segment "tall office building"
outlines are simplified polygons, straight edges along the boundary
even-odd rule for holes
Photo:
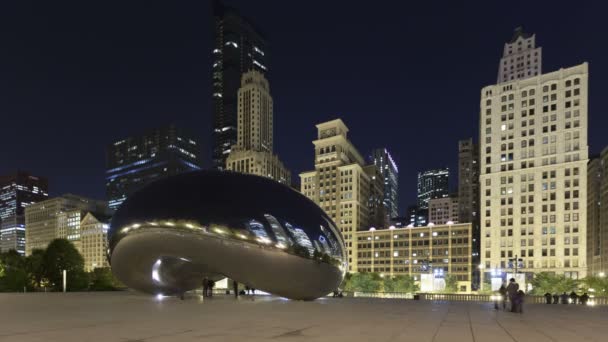
[[[429,222],[428,217],[429,219],[429,212],[428,208],[426,209],[421,208],[417,205],[409,205],[406,211],[406,215],[409,219],[409,223],[408,226],[412,227],[416,227],[427,226]]]
[[[398,168],[389,151],[385,148],[380,148],[373,151],[370,157],[370,162],[373,163],[382,175],[384,181],[383,202],[386,211],[387,219],[387,223],[392,218],[399,216],[398,209]]]
[[[475,265],[479,265],[480,259],[480,234],[479,193],[480,189],[479,182],[479,145],[473,143],[473,138],[460,140],[458,144],[458,197],[459,199],[458,222],[462,223],[469,222],[472,226],[472,260]],[[480,277],[479,276],[479,267],[473,267],[473,288],[478,289]]]
[[[584,277],[586,272],[587,166],[588,155],[587,126],[588,64],[583,64],[545,74],[540,74],[540,65],[536,76],[519,77],[481,89],[480,111],[481,177],[481,255],[482,267],[504,269],[513,264],[512,259],[521,258],[524,272],[553,272],[575,278]],[[515,42],[531,38],[520,35]]]
[[[587,202],[587,258],[588,274],[595,276],[601,275],[605,276],[608,272],[608,148],[605,148],[598,157],[591,160],[588,165]]]
[[[21,254],[25,254],[26,235],[25,216],[25,208],[37,202],[42,201],[48,198],[48,182],[45,178],[33,176],[26,172],[18,171],[16,173],[4,176],[0,176],[0,252],[6,252],[13,249]]]
[[[418,173],[417,190],[417,204],[420,209],[428,209],[428,203],[430,199],[447,197],[449,194],[449,168],[441,169],[430,170]]]
[[[105,215],[102,213],[97,213],[87,212],[80,223],[80,243],[79,243],[84,261],[84,269],[88,272],[92,271],[96,268],[109,267],[107,252],[108,247],[107,234],[109,228],[110,216]]]
[[[244,17],[234,8],[225,5],[217,0],[213,0],[214,29],[214,43],[212,72],[213,106],[213,141],[212,154],[215,169],[224,169],[229,154],[233,145],[237,143],[238,100],[237,95],[241,82],[242,74],[253,69],[264,74],[268,71],[268,64],[269,56],[266,39],[250,20]]]
[[[507,82],[536,76],[542,73],[542,52],[540,47],[536,47],[535,34],[526,34],[520,26],[515,31],[511,40],[504,45],[503,54],[500,63],[498,73],[497,83]]]
[[[26,255],[30,255],[34,249],[45,249],[51,241],[57,238],[64,238],[72,242],[82,253],[81,238],[81,222],[89,212],[102,217],[109,217],[109,209],[106,201],[99,200],[95,200],[84,197],[71,194],[66,194],[59,197],[51,198],[28,206],[25,210],[26,238]]]
[[[479,146],[473,143],[473,138],[459,141],[458,176],[459,219],[459,222],[474,222],[479,219]]]
[[[459,198],[455,193],[447,197],[431,199],[429,202],[428,217],[429,223],[432,223],[436,225],[440,225],[458,223],[459,217],[458,215],[459,211]]]
[[[169,176],[200,169],[200,146],[194,136],[174,125],[169,125],[159,128],[150,130],[140,135],[129,137],[115,142],[106,148],[106,194],[110,209],[115,210],[124,202],[128,196],[149,182]]]
[[[234,171],[267,177],[288,185],[291,185],[291,175],[277,156],[273,154],[273,100],[270,94],[269,84],[261,72],[254,71],[243,73],[241,87],[238,92],[238,128],[237,143],[233,145],[226,161],[226,169]]]
[[[342,233],[348,253],[349,271],[357,271],[357,246],[355,232],[359,230],[366,230],[373,226],[380,228],[384,220],[384,214],[379,215],[370,208],[370,198],[379,198],[383,192],[383,178],[377,176],[377,168],[373,165],[366,165],[363,158],[347,137],[348,129],[342,120],[338,119],[316,125],[318,132],[317,139],[313,141],[315,148],[315,170],[300,173],[301,185],[301,192],[316,203],[329,215],[339,228]]]

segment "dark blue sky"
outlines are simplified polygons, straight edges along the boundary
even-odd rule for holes
[[[226,1],[238,8],[268,34],[271,44],[270,84],[275,103],[275,149],[296,178],[299,172],[313,168],[313,141],[316,123],[339,117],[349,126],[351,139],[363,155],[373,147],[388,146],[400,167],[400,211],[414,201],[417,171],[448,165],[456,182],[457,140],[477,135],[480,87],[495,82],[502,46],[517,25],[537,34],[537,41],[543,48],[543,71],[550,71],[588,61],[590,65],[590,149],[595,154],[608,144],[606,110],[603,101],[608,91],[608,51],[605,6],[599,2],[523,1],[498,2],[428,1],[234,1]],[[76,2],[14,1],[1,3],[0,15],[0,174],[19,168],[48,177],[52,196],[68,192],[104,198],[104,146],[113,140],[170,122],[190,127],[203,141],[205,167],[209,166],[211,111],[210,81],[211,29],[210,4],[206,1],[83,1]]]

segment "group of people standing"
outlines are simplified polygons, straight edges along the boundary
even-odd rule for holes
[[[573,291],[569,295],[564,291],[562,295],[547,293],[544,296],[546,300],[546,304],[557,304],[561,301],[562,304],[579,304],[586,305],[589,299],[589,295],[585,292],[580,296]]]
[[[510,311],[516,313],[523,313],[523,306],[525,294],[522,290],[519,289],[519,285],[514,278],[511,278],[508,285],[506,287],[503,283],[498,291],[501,297],[502,305],[504,310],[506,310],[506,302],[508,297],[510,304]],[[498,310],[498,302],[495,302],[495,309]]]

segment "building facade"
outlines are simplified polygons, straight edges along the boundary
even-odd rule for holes
[[[237,143],[233,145],[226,161],[225,169],[234,171],[267,177],[288,185],[292,184],[290,172],[273,152],[273,100],[270,94],[269,85],[263,74],[257,71],[250,71],[243,74],[241,86],[238,92],[238,106]]]
[[[188,132],[173,125],[169,125],[160,128],[149,130],[140,135],[124,138],[106,147],[106,195],[110,209],[115,210],[125,201],[128,196],[150,182],[173,175],[200,169],[200,146],[196,138]]]
[[[447,197],[449,194],[449,168],[430,170],[418,173],[417,190],[417,204],[420,209],[428,209],[428,203],[430,199]]]
[[[80,251],[84,260],[84,267],[85,271],[90,272],[96,268],[109,267],[107,254],[108,246],[107,236],[110,220],[110,216],[105,215],[102,213],[97,213],[87,212],[80,223]]]
[[[256,28],[250,20],[244,17],[235,9],[225,5],[221,1],[213,0],[214,40],[215,44],[212,56],[213,62],[212,68],[213,128],[213,137],[212,156],[215,169],[225,169],[226,160],[231,151],[232,146],[237,144],[238,99],[237,95],[240,87],[242,74],[253,69],[264,74],[268,72],[269,53],[266,40],[262,33]]]
[[[0,176],[0,252],[7,252],[12,249],[21,254],[25,254],[26,236],[25,208],[33,204],[48,198],[48,181],[44,178],[34,176],[26,172],[18,171],[16,173],[4,176]]]
[[[599,276],[605,276],[608,272],[608,148],[605,148],[598,157],[594,158],[589,162],[587,173],[588,177],[587,186],[587,256],[588,275]]]
[[[450,274],[456,276],[461,291],[471,291],[471,270],[472,266],[471,251],[471,223],[464,224],[432,225],[425,227],[393,228],[378,230],[373,228],[365,231],[357,231],[355,235],[357,247],[357,268],[359,272],[374,272],[389,276],[406,275],[412,276],[420,282],[423,274]]]
[[[458,176],[458,183],[459,215],[458,222],[474,222],[479,220],[479,146],[473,143],[473,138],[463,140],[459,141]]]
[[[442,225],[450,223],[459,223],[459,199],[457,195],[453,194],[447,197],[432,199],[429,202],[429,223],[432,223],[436,225]]]
[[[379,148],[372,151],[370,158],[370,162],[373,163],[380,172],[384,180],[383,201],[387,216],[387,220],[399,216],[398,207],[398,168],[387,148]]]
[[[429,222],[428,218],[429,216],[429,209],[423,209],[416,205],[412,205],[407,208],[406,214],[409,219],[409,227],[415,227],[426,226]]]
[[[375,177],[377,170],[374,165],[366,165],[363,158],[347,137],[348,129],[342,120],[338,119],[316,125],[318,132],[317,139],[313,141],[315,148],[315,170],[300,173],[301,187],[301,193],[308,197],[326,212],[341,230],[348,256],[349,271],[353,272],[357,271],[357,247],[355,233],[360,230],[366,230],[373,226],[383,225],[384,214],[378,215],[370,209],[370,198],[383,193],[382,177]],[[382,222],[377,222],[379,215]]]
[[[504,45],[503,55],[500,61],[497,83],[508,82],[536,76],[542,74],[542,51],[541,47],[536,47],[535,34],[526,34],[521,27],[516,28],[512,39]]]
[[[64,238],[72,242],[82,254],[81,237],[81,222],[89,212],[95,213],[99,215],[108,216],[109,212],[107,202],[99,200],[95,200],[84,197],[71,194],[66,194],[59,197],[51,198],[28,206],[25,211],[26,238],[25,255],[31,255],[34,249],[46,249],[52,240],[59,238]]]
[[[575,278],[586,275],[587,164],[588,158],[587,121],[588,64],[583,64],[549,73],[484,87],[481,91],[480,111],[481,171],[480,181],[481,191],[481,255],[482,267],[503,269],[509,265],[510,258],[522,258],[525,272],[553,272]]]

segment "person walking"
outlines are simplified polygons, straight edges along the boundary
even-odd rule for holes
[[[562,292],[564,293],[560,296],[561,302],[563,304],[568,304],[568,300],[569,298],[566,292]]]
[[[551,293],[547,292],[544,296],[546,300],[546,304],[551,304],[552,302],[552,297]]]
[[[571,303],[576,305],[577,304],[578,296],[573,290],[570,294]]]
[[[558,304],[559,302],[559,296],[556,292],[554,295],[553,293],[553,304]]]
[[[589,297],[587,293],[585,291],[585,294],[584,292],[582,296],[581,294],[579,301],[581,305],[586,305],[588,301]]]
[[[509,297],[509,300],[511,304],[511,312],[516,312],[516,307],[514,304],[517,294],[519,290],[519,287],[518,283],[516,283],[514,278],[511,278],[508,285],[506,289]]]
[[[208,293],[208,279],[205,277],[203,280],[203,284],[202,282],[203,288],[203,297],[207,297]]]
[[[239,294],[238,289],[238,282],[235,280],[233,280],[233,284],[234,296],[236,298],[238,298]]]
[[[503,283],[499,289],[498,291],[501,298],[503,311],[504,310],[506,309],[507,293],[507,289]]]
[[[519,313],[523,313],[523,306],[525,294],[522,290],[519,290],[516,295],[515,298],[515,312]]]

